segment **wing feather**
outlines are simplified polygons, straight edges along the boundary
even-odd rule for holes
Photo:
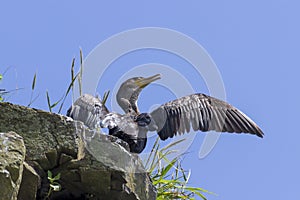
[[[219,132],[242,133],[240,132],[248,133],[263,137],[263,133],[259,127],[247,116],[236,108],[225,102],[207,95],[198,93],[183,97],[169,102],[162,105],[150,113],[156,125],[159,136],[163,140],[178,134],[182,134],[186,132],[190,132],[191,126],[194,131],[200,130],[204,132],[212,130]]]
[[[180,112],[179,117],[180,122],[179,131],[178,129],[179,134],[184,134],[185,132],[185,121],[183,116],[182,116],[184,113],[183,109],[184,109],[183,105],[182,107],[179,107],[179,114]]]
[[[100,99],[91,95],[87,94],[83,94],[85,95],[80,96],[67,111],[67,115],[75,120],[77,120],[82,121],[85,125],[91,129],[94,129],[97,124],[102,117],[109,113],[108,109],[102,103]]]
[[[190,115],[188,111],[189,111],[188,106],[189,105],[184,105],[184,109],[183,118],[185,126],[185,130],[186,132],[190,132]]]

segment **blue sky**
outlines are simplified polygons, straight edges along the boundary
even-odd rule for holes
[[[113,35],[130,29],[146,27],[158,27],[172,29],[187,35],[203,46],[216,64],[223,80],[226,91],[227,101],[249,115],[264,131],[266,138],[262,139],[247,135],[223,134],[212,152],[203,159],[198,159],[199,147],[206,134],[198,133],[184,158],[184,166],[192,171],[191,185],[202,187],[219,195],[218,196],[206,195],[211,200],[294,199],[298,196],[300,181],[299,143],[300,137],[297,129],[300,97],[299,90],[299,47],[300,43],[299,14],[298,9],[300,5],[295,1],[246,1],[229,0],[224,2],[212,1],[193,1],[177,3],[173,1],[153,1],[149,2],[135,1],[112,1],[104,3],[89,0],[89,3],[69,1],[55,1],[43,3],[39,1],[13,2],[0,1],[0,72],[2,73],[8,68],[0,87],[8,89],[23,88],[12,94],[7,100],[24,105],[29,103],[31,83],[34,73],[37,73],[36,89],[33,95],[40,95],[32,107],[47,109],[45,90],[48,90],[52,101],[58,100],[66,89],[70,80],[70,67],[73,56],[77,59],[76,66],[78,70],[79,47],[86,56],[100,43]],[[111,81],[102,83],[98,91],[101,95],[105,90],[111,89],[122,75],[133,67],[149,63],[158,63],[170,66],[181,73],[190,83],[195,91],[208,93],[204,80],[196,74],[193,68],[189,63],[177,56],[160,50],[146,49],[124,55],[112,63],[105,76]],[[143,91],[141,96],[140,107],[142,111],[147,111],[151,105],[165,102],[174,98],[172,94],[153,85]],[[67,104],[72,104],[69,98]]]

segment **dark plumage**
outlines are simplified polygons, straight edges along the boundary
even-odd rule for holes
[[[186,132],[190,132],[191,128],[195,131],[199,130],[203,132],[213,130],[218,132],[241,133],[247,133],[254,134],[260,137],[263,137],[263,133],[259,127],[249,118],[243,113],[236,108],[225,102],[207,95],[198,93],[200,94],[194,94],[177,99],[164,104],[151,112],[152,119],[154,120],[157,127],[158,134],[162,140],[166,140],[168,138],[178,134],[182,134]]]
[[[187,133],[191,131],[191,127],[195,131],[199,130],[204,132],[213,130],[218,132],[241,133],[248,133],[263,137],[263,132],[250,118],[236,108],[223,101],[207,95],[199,93],[182,97],[164,104],[154,110],[150,113],[139,113],[137,105],[138,96],[144,87],[156,80],[160,79],[160,75],[158,74],[147,78],[141,77],[136,77],[129,79],[122,84],[117,94],[117,102],[126,114],[110,113],[100,100],[90,95],[84,95],[78,99],[68,111],[67,115],[75,119],[83,121],[88,127],[93,128],[96,122],[100,123],[101,127],[108,127],[110,136],[111,134],[125,141],[129,144],[131,152],[138,153],[142,152],[146,145],[148,131],[157,131],[160,139],[165,140],[174,136],[174,135]]]

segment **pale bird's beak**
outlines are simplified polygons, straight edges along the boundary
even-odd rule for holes
[[[140,79],[142,80],[137,80],[136,83],[140,88],[144,88],[145,87],[151,83],[157,80],[161,79],[161,75],[160,74],[156,74],[156,75],[150,77],[144,78]]]

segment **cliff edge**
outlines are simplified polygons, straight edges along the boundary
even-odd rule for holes
[[[1,193],[0,200],[15,199],[91,199],[116,199],[133,200],[156,199],[156,191],[138,156],[127,151],[128,145],[124,142],[114,137],[100,133],[99,131],[92,131],[85,127],[82,122],[75,121],[64,116],[8,103],[0,103],[0,173]],[[61,185],[60,191],[51,191],[50,183],[47,175],[48,169],[54,176],[60,173],[60,178],[56,182]]]

